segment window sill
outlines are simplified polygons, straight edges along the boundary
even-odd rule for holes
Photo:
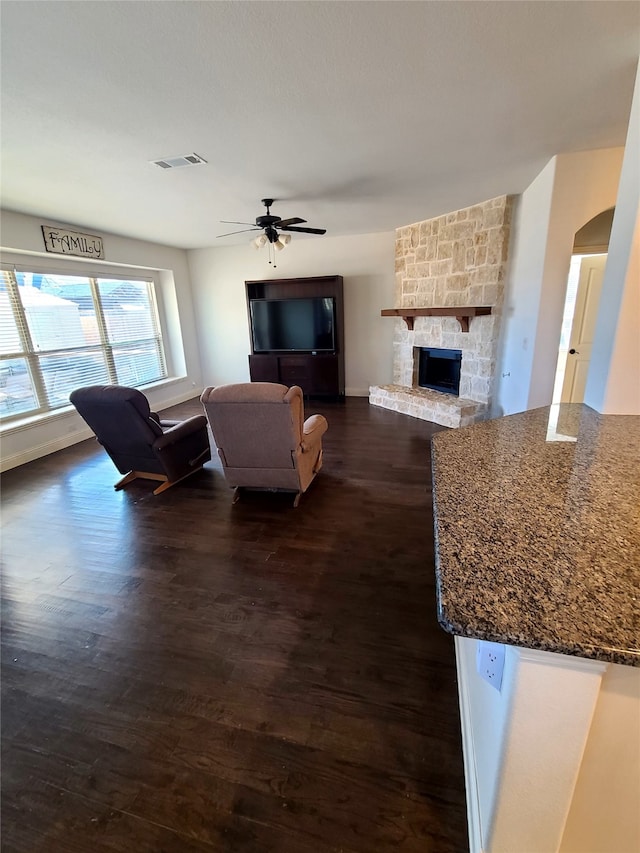
[[[41,425],[53,422],[63,419],[71,415],[77,414],[75,409],[71,404],[48,412],[31,415],[26,415],[22,418],[17,418],[8,422],[0,423],[0,436],[10,435],[22,431]],[[186,376],[179,377],[169,377],[165,379],[142,386],[138,389],[145,393],[157,389],[169,387],[185,380]]]

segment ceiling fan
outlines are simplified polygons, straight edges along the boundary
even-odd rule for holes
[[[307,221],[298,217],[294,217],[284,220],[280,217],[270,213],[270,207],[274,204],[274,199],[261,199],[262,204],[266,207],[266,214],[256,217],[255,224],[243,222],[227,221],[221,221],[226,224],[242,224],[250,227],[216,236],[223,237],[250,231],[263,231],[263,234],[253,241],[254,245],[259,248],[267,244],[273,244],[275,248],[279,250],[285,247],[292,238],[287,234],[281,234],[282,231],[315,234],[322,235],[326,233],[326,229],[303,227],[297,227]]]

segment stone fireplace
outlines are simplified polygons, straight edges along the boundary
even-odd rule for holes
[[[512,197],[502,196],[471,207],[399,229],[396,235],[396,307],[382,313],[397,315],[394,342],[393,385],[370,387],[370,403],[451,427],[464,426],[485,419],[489,414],[495,381],[498,339],[501,321],[512,206]],[[421,387],[420,358],[423,350],[459,351],[459,391]]]

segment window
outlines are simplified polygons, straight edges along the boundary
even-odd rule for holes
[[[4,271],[0,280],[0,418],[6,420],[29,414],[41,414],[69,405],[69,395],[75,388],[93,384],[114,384],[138,386],[165,378],[167,374],[153,285],[152,281]]]

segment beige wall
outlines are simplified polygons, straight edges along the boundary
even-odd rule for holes
[[[635,853],[640,849],[640,670],[629,666],[611,665],[604,674],[560,849],[561,853]]]
[[[266,249],[255,251],[248,243],[232,247],[188,251],[204,385],[249,381],[248,358],[250,345],[244,280],[305,277],[336,274],[344,276],[345,354],[346,394],[350,396],[367,396],[370,383],[391,380],[393,320],[379,316],[381,309],[393,306],[393,274],[394,232],[345,237],[294,238],[286,250],[277,254],[277,270],[268,265]]]
[[[590,400],[602,412],[612,414],[633,414],[640,415],[640,212],[637,217],[630,249],[623,294],[615,332],[615,339],[608,370],[603,402],[598,405],[597,398]]]
[[[498,382],[494,415],[511,414],[551,403],[567,281],[575,233],[595,215],[615,205],[624,149],[618,148],[555,156],[519,198],[514,226],[497,378]]]
[[[601,306],[596,327],[584,401],[600,412],[615,414],[640,414],[640,322],[638,309],[640,294],[638,217],[640,213],[640,67],[639,63],[625,149],[619,190],[610,238],[608,259],[603,282]]]

